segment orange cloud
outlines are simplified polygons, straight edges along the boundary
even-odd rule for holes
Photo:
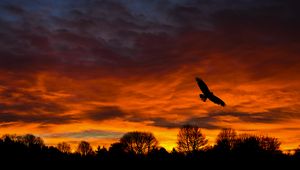
[[[75,146],[77,141],[84,139],[92,142],[93,146],[102,145],[108,146],[128,131],[151,131],[159,140],[161,145],[169,149],[176,146],[176,137],[179,127],[186,123],[197,123],[208,137],[210,144],[214,143],[215,137],[221,128],[230,127],[240,132],[264,133],[281,138],[283,149],[294,148],[299,145],[300,95],[299,24],[295,22],[299,17],[299,10],[292,7],[274,12],[278,5],[298,6],[288,2],[282,2],[263,4],[258,0],[250,4],[239,2],[233,6],[219,2],[215,4],[207,3],[201,4],[187,0],[182,1],[177,4],[156,2],[149,9],[154,15],[146,14],[124,2],[103,1],[101,5],[90,3],[79,4],[66,0],[55,9],[72,13],[49,11],[49,15],[44,13],[41,7],[50,5],[45,2],[31,8],[25,3],[1,6],[0,32],[0,125],[1,133],[32,133],[42,136],[48,144],[54,145],[61,141],[69,141]],[[224,100],[227,105],[224,109],[208,101],[204,103],[197,97],[200,92],[195,81],[195,76],[201,76],[212,91]],[[150,5],[142,0],[140,6]]]

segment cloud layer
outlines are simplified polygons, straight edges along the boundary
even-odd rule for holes
[[[23,133],[30,132],[48,136],[49,141],[57,134],[61,134],[61,139],[83,133],[91,136],[113,132],[124,133],[130,130],[139,130],[152,131],[160,137],[164,145],[169,148],[175,145],[176,129],[185,123],[198,123],[212,139],[220,128],[231,127],[241,130],[250,130],[269,133],[282,139],[285,147],[298,146],[297,141],[290,142],[299,133],[300,85],[299,75],[300,70],[299,47],[300,41],[299,2],[290,0],[282,1],[237,0],[227,1],[215,0],[211,1],[177,0],[158,1],[136,0],[132,1],[114,0],[79,0],[75,2],[70,0],[61,1],[45,0],[11,1],[3,0],[0,4],[0,126],[6,132]],[[228,108],[220,108],[210,102],[202,103],[198,98],[199,90],[194,81],[194,76],[201,76],[215,93],[227,102]]]

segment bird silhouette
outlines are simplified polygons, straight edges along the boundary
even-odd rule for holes
[[[196,76],[196,81],[199,87],[203,94],[201,94],[199,95],[203,102],[204,100],[204,102],[208,99],[214,103],[220,105],[224,107],[226,105],[224,101],[223,101],[212,93],[209,89],[208,87],[203,80],[197,77]]]

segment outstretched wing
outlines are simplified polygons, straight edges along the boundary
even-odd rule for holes
[[[201,91],[205,94],[209,94],[210,92],[209,88],[208,87],[203,80],[197,77],[196,76],[196,80],[199,87]]]
[[[226,105],[224,101],[221,100],[221,99],[214,95],[210,95],[208,99],[210,100],[216,104],[220,105],[224,107]]]

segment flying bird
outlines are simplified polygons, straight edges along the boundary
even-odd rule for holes
[[[220,105],[224,107],[226,105],[224,101],[223,101],[212,93],[209,89],[208,87],[203,80],[197,77],[196,76],[196,81],[199,87],[203,94],[201,94],[199,95],[203,102],[204,100],[204,102],[208,99],[214,103]]]

